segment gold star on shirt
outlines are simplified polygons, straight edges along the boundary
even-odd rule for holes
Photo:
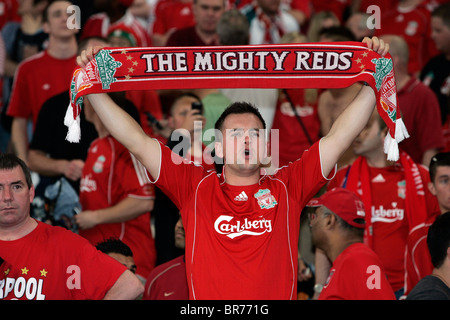
[[[22,270],[21,268],[22,274],[23,274],[27,275],[29,270],[29,268],[28,270],[25,266]]]
[[[131,73],[132,73],[136,70],[133,68],[128,68],[128,72]]]
[[[368,51],[365,51],[362,55],[363,57],[367,57],[368,53]]]
[[[9,268],[3,272],[5,273],[3,274],[8,275],[10,271],[10,269]]]
[[[357,61],[356,62],[359,64],[360,64],[362,60],[363,59],[359,58],[355,60]]]
[[[133,66],[137,66],[138,64],[138,62],[137,61],[133,61],[132,65],[133,63]]]
[[[129,75],[125,75],[125,79],[128,80],[132,79],[131,78],[131,76]]]
[[[46,277],[46,276],[48,272],[48,270],[47,272],[44,268],[43,270],[40,270],[40,272],[41,276]]]
[[[364,69],[365,67],[366,66],[362,64],[360,67],[362,68],[360,69]]]
[[[121,53],[122,54],[126,54],[129,53],[125,50],[122,50]]]
[[[127,56],[126,57],[127,60],[131,60],[134,58],[130,55],[129,55]]]

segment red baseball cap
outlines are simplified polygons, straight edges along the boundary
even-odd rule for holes
[[[325,193],[318,198],[311,199],[307,204],[308,207],[317,207],[324,206],[326,207],[345,221],[352,226],[359,228],[365,228],[365,212],[364,205],[358,195],[348,189],[340,188],[333,188],[333,189]]]

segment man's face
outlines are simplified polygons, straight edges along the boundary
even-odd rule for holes
[[[325,208],[322,206],[315,208],[313,212],[308,215],[310,224],[311,231],[312,243],[318,248],[323,249],[323,245],[325,240],[324,233],[324,225],[325,221],[324,216]]]
[[[217,156],[224,158],[224,163],[232,169],[241,173],[252,172],[260,168],[262,160],[266,154],[266,147],[265,131],[263,125],[258,117],[251,113],[246,113],[242,114],[231,114],[225,118],[221,131],[222,135],[222,143],[217,142],[216,147]]]
[[[56,1],[49,6],[47,10],[47,17],[48,21],[44,23],[43,28],[45,32],[52,36],[60,38],[71,37],[79,31],[76,28],[70,29],[67,27],[67,23],[69,16],[67,12],[67,8],[73,4],[67,1]]]
[[[431,20],[431,27],[432,29],[431,36],[436,45],[437,49],[446,53],[450,53],[450,27],[447,26],[440,17],[432,17]]]
[[[429,183],[429,189],[432,194],[436,196],[440,207],[441,211],[445,212],[450,211],[450,166],[438,166],[436,169],[436,173],[434,181]]]
[[[34,197],[34,187],[28,188],[25,176],[20,166],[18,166],[10,170],[4,169],[0,170],[0,228],[4,228],[14,226],[19,224],[28,218],[29,216],[30,205]]]
[[[137,267],[135,263],[134,258],[131,256],[126,256],[122,254],[113,252],[107,254],[116,260],[120,263],[127,267],[132,273],[136,273],[136,269]]]
[[[366,126],[352,144],[353,150],[356,155],[368,157],[373,153],[377,153],[383,147],[384,143],[384,136],[381,130],[377,118],[373,114]]]
[[[175,247],[181,249],[185,249],[185,232],[182,221],[181,216],[180,216],[175,226]]]
[[[194,16],[197,26],[202,32],[210,34],[216,33],[216,28],[221,16],[225,9],[223,0],[197,0],[193,7],[193,12]]]
[[[191,97],[182,97],[184,98],[180,98],[172,108],[171,113],[171,118],[169,122],[173,130],[183,127],[183,123],[184,123],[188,114],[192,108],[192,103],[197,101],[195,98]]]
[[[280,6],[281,1],[279,0],[258,0],[257,2],[258,4],[265,13],[271,15],[277,14]]]

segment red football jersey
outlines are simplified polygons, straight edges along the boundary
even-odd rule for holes
[[[226,166],[223,174],[219,175],[214,171],[207,171],[202,167],[181,158],[173,153],[166,146],[161,146],[162,154],[160,172],[154,183],[166,193],[180,210],[186,235],[186,265],[190,299],[297,299],[297,251],[301,210],[309,200],[314,196],[327,180],[322,174],[318,143],[315,143],[301,158],[290,165],[279,170],[272,176],[262,175],[258,184],[243,186],[234,186],[226,183]]]
[[[154,188],[147,179],[144,167],[130,154],[128,150],[113,138],[109,137],[94,140],[91,144],[83,170],[80,186],[80,200],[83,210],[97,210],[115,205],[127,197],[133,197],[150,199],[154,198]],[[150,211],[126,222],[101,224],[86,230],[79,230],[80,235],[86,238],[94,245],[101,241],[114,237],[121,239],[132,251],[137,267],[137,274],[146,278],[156,262],[156,255],[153,238],[150,227]]]
[[[0,241],[0,255],[4,261],[0,266],[0,299],[13,300],[17,299],[22,300],[98,300],[102,298],[127,268],[112,258],[95,249],[88,241],[70,231],[43,223],[39,221],[37,227],[29,234],[17,240],[11,241]]]
[[[380,261],[376,254],[368,247],[362,243],[355,243],[346,248],[336,259],[333,263],[329,276],[319,297],[319,300],[395,300],[395,295],[388,281],[387,280]]]
[[[403,168],[399,163],[392,166],[381,168],[377,168],[369,167],[369,176],[371,181],[372,195],[372,208],[366,208],[366,212],[371,216],[373,231],[373,250],[380,259],[385,270],[390,283],[394,291],[396,291],[404,287],[405,272],[405,251],[409,230],[408,217],[405,206],[405,202],[407,198],[405,175]],[[349,167],[345,167],[338,171],[335,178],[329,183],[328,190],[330,190],[334,187],[341,186],[345,179]],[[436,212],[436,199],[425,187],[426,201],[429,213]],[[425,186],[428,180],[429,182],[428,172],[425,168],[419,165],[418,167]],[[363,190],[359,189],[354,191],[361,195]]]
[[[7,113],[12,117],[31,118],[35,126],[42,104],[48,99],[69,89],[70,84],[76,64],[76,56],[66,59],[56,59],[49,55],[47,51],[43,51],[23,61],[19,66],[15,74],[11,97]]]

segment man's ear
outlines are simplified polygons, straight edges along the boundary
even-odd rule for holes
[[[35,195],[35,190],[34,185],[32,185],[29,190],[29,196],[30,204],[32,203]]]
[[[325,226],[325,228],[329,230],[334,229],[337,223],[337,220],[335,215],[333,214],[329,214],[329,215],[325,217],[326,221]]]
[[[219,158],[223,158],[224,153],[223,152],[223,145],[222,141],[218,142],[220,141],[215,141],[215,152],[216,156],[221,157]]]
[[[428,182],[428,189],[432,195],[436,196],[437,194],[434,184],[432,182]]]

